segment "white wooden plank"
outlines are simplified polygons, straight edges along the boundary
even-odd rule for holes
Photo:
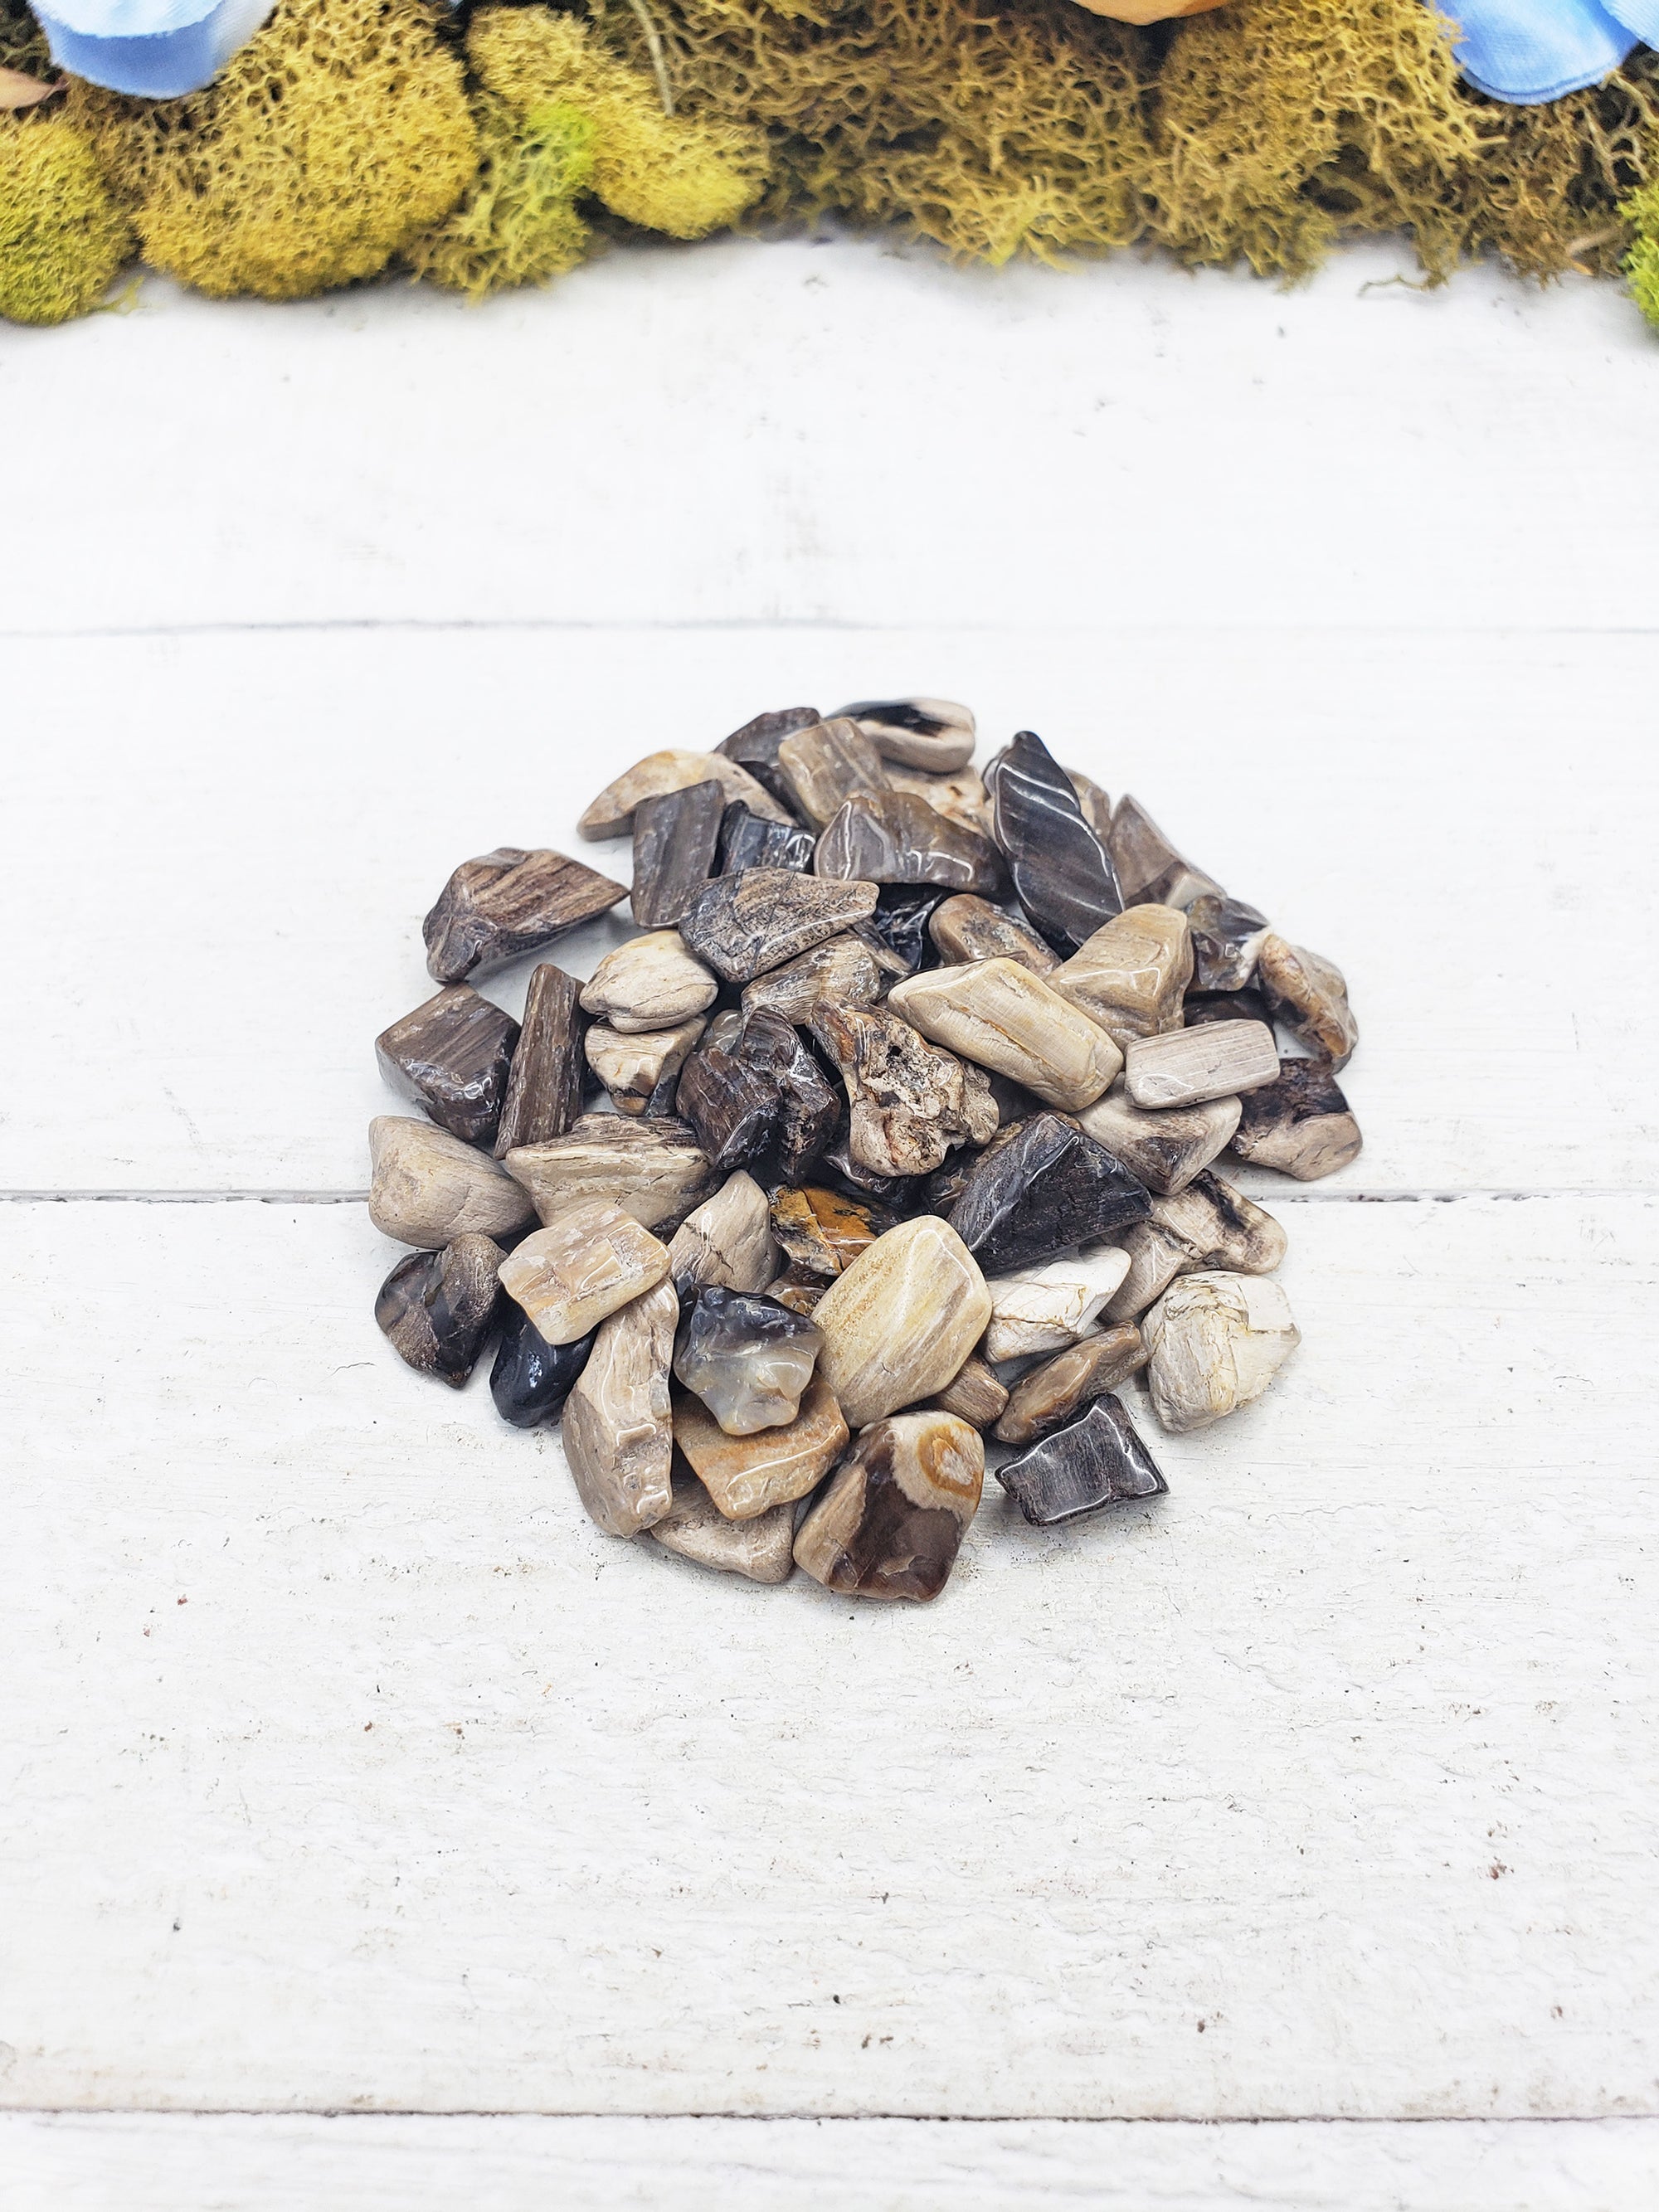
[[[368,1307],[387,1252],[356,1206],[15,1205],[3,1210],[9,1353],[0,1380],[12,1505],[7,1607],[19,1651],[3,1747],[9,2105],[1101,2117],[1604,2117],[1652,2112],[1656,1951],[1650,1879],[1656,1527],[1649,1382],[1656,1200],[1546,1200],[1300,1208],[1285,1279],[1307,1341],[1262,1405],[1205,1435],[1158,1444],[1174,1494],[1158,1510],[1042,1538],[988,1506],[945,1598],[928,1610],[863,1608],[801,1583],[765,1592],[597,1535],[576,1506],[555,1444],[501,1430],[480,1382],[458,1396],[410,1377],[378,1342]]]
[[[0,2167],[8,2176],[8,2212],[451,2212],[459,2204],[506,2212],[620,2212],[631,2206],[677,2212],[1013,2212],[1016,2207],[1087,2205],[1092,2212],[1229,2212],[1229,2208],[1295,2207],[1295,2212],[1629,2212],[1659,2192],[1659,2124],[1649,2121],[1376,2124],[1000,2123],[613,2118],[100,2115],[0,2118]]]

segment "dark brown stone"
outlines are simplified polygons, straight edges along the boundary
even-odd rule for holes
[[[714,1166],[725,1172],[763,1159],[774,1159],[784,1177],[796,1177],[828,1146],[839,1119],[838,1100],[793,1027],[778,1015],[760,1012],[734,1020],[722,1016],[683,1067],[678,1093],[678,1111],[696,1130],[702,1149]]]
[[[1200,991],[1237,993],[1249,986],[1255,977],[1262,940],[1269,927],[1267,917],[1248,903],[1220,894],[1208,894],[1194,900],[1188,909],[1194,963],[1194,983]]]
[[[947,1218],[988,1275],[1006,1275],[1032,1261],[1043,1261],[1089,1239],[1102,1238],[1150,1216],[1152,1200],[1143,1184],[1069,1116],[1046,1110],[1001,1133],[976,1158]]]
[[[536,951],[580,925],[606,911],[628,895],[625,887],[556,851],[503,848],[458,866],[422,925],[429,971],[439,982],[459,981]]]
[[[459,1389],[466,1382],[497,1317],[501,1296],[496,1273],[504,1253],[489,1237],[471,1233],[460,1236],[441,1249],[413,1253],[397,1265],[385,1280],[375,1301],[375,1320],[404,1363]]]
[[[1006,888],[1006,875],[1000,853],[991,841],[963,823],[949,819],[912,793],[893,791],[879,793],[856,792],[845,801],[820,836],[812,866],[819,877],[898,885],[931,884],[948,891],[995,895]]]
[[[1015,1500],[1027,1522],[1037,1527],[1067,1522],[1118,1503],[1137,1502],[1167,1492],[1167,1485],[1118,1398],[1108,1393],[1096,1399],[1084,1415],[1054,1432],[997,1471],[997,1480]]]
[[[1251,988],[1236,990],[1188,991],[1182,1007],[1185,1026],[1199,1026],[1208,1023],[1238,1020],[1256,1021],[1271,1027],[1273,1013],[1264,995]]]
[[[806,1572],[834,1591],[880,1599],[930,1601],[943,1589],[980,1501],[983,1474],[983,1442],[971,1425],[943,1411],[922,1411],[883,1418],[864,1429],[796,1533],[795,1558]]]
[[[726,802],[720,782],[711,781],[641,800],[634,814],[632,910],[635,921],[647,930],[675,927],[693,898],[714,872],[717,846]]]
[[[718,844],[715,872],[723,875],[735,873],[747,867],[784,868],[803,872],[811,869],[817,841],[810,830],[769,821],[757,815],[740,801],[733,801],[726,807]]]
[[[1220,886],[1211,878],[1188,863],[1135,799],[1126,793],[1115,806],[1106,842],[1125,907],[1146,903],[1164,904],[1185,910],[1199,896],[1220,894]]]
[[[782,868],[752,868],[715,878],[697,895],[682,920],[680,933],[690,951],[728,981],[744,983],[846,930],[875,910],[878,887],[872,884],[830,882]]]
[[[821,720],[815,708],[793,708],[761,714],[720,741],[715,750],[739,764],[776,799],[793,811],[793,798],[789,784],[778,763],[778,749],[783,739],[800,730],[814,726]]]
[[[1240,1121],[1231,1142],[1239,1158],[1287,1174],[1302,1182],[1320,1179],[1349,1164],[1362,1150],[1362,1135],[1342,1090],[1327,1063],[1310,1060],[1283,1060],[1278,1080],[1243,1097]]]
[[[488,1145],[495,1138],[507,1092],[511,1060],[520,1027],[510,1016],[465,984],[448,987],[383,1031],[376,1042],[377,1059],[385,1079],[394,1089],[422,1105],[438,1125],[469,1144]]]
[[[586,1025],[579,1004],[581,984],[553,963],[543,963],[533,971],[526,994],[524,1018],[508,1076],[507,1092],[494,1147],[496,1158],[503,1158],[510,1148],[538,1144],[565,1134],[581,1111],[586,1080],[583,1036]]]
[[[1085,817],[1070,779],[1034,732],[1022,731],[994,763],[987,781],[992,791],[995,840],[1006,857],[1020,904],[1037,930],[1067,955],[1077,951],[1094,933],[1121,911],[1123,903],[1106,849]]]

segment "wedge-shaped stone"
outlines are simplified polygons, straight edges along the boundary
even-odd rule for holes
[[[489,1144],[494,1139],[506,1096],[512,1054],[520,1033],[518,1023],[466,985],[450,986],[383,1031],[376,1042],[376,1055],[384,1078],[393,1088],[422,1105],[438,1125],[468,1144]]]
[[[793,1421],[816,1365],[823,1339],[813,1322],[768,1297],[710,1287],[702,1291],[682,1324],[673,1367],[680,1382],[697,1396],[726,1435],[744,1437]]]
[[[787,963],[755,979],[743,991],[742,1006],[744,1014],[768,1012],[794,1025],[807,1025],[820,1000],[864,1006],[878,1003],[886,983],[869,946],[854,935],[835,936]]]
[[[875,910],[878,887],[872,884],[832,882],[787,870],[755,868],[714,880],[698,896],[683,919],[681,933],[690,951],[728,981],[744,983],[842,933]]]
[[[885,793],[891,788],[878,750],[852,720],[833,718],[785,738],[778,748],[778,768],[788,787],[795,811],[816,830],[822,832],[848,799],[856,793]]]
[[[951,1147],[960,1143],[984,1145],[997,1128],[998,1112],[983,1072],[929,1044],[913,1026],[889,1012],[825,1005],[814,1010],[811,1032],[833,1058],[842,1076],[849,1101],[848,1148],[851,1158],[881,1177],[926,1175],[940,1165]]]
[[[1015,1384],[994,1432],[1000,1442],[1022,1446],[1060,1426],[1091,1400],[1116,1388],[1146,1364],[1149,1354],[1138,1326],[1118,1323],[1091,1335],[1024,1372]]]
[[[927,955],[930,916],[945,895],[937,886],[883,885],[873,914],[853,926],[852,933],[866,944],[884,976],[898,979],[915,972]]]
[[[1097,1396],[1085,1413],[998,1469],[998,1480],[1014,1499],[1029,1524],[1046,1527],[1069,1522],[1116,1504],[1142,1500],[1166,1492],[1168,1486],[1118,1398],[1109,1394]]]
[[[527,990],[523,1021],[509,1071],[505,1099],[493,1147],[497,1159],[516,1146],[538,1143],[563,1134],[581,1111],[586,1064],[581,1048],[584,1024],[579,1006],[580,984],[556,965],[544,963],[533,970]]]
[[[667,748],[647,756],[612,782],[592,802],[577,823],[580,836],[593,842],[630,834],[640,802],[714,780],[720,784],[727,800],[740,800],[762,817],[787,822],[791,817],[775,799],[734,760],[724,755]]]
[[[422,925],[429,973],[440,982],[455,982],[535,952],[580,924],[605,912],[627,895],[624,886],[553,850],[503,848],[458,866]]]
[[[677,925],[693,896],[715,872],[718,842],[728,801],[719,781],[711,780],[641,801],[634,814],[632,912],[635,922],[652,931]]]
[[[1186,916],[1172,906],[1143,904],[1129,907],[1105,925],[1051,975],[1053,988],[1086,1012],[1123,1048],[1134,1039],[1178,1030],[1182,1026],[1182,997],[1193,974],[1192,944]]]
[[[430,1373],[454,1389],[465,1385],[496,1321],[500,1299],[497,1269],[504,1255],[489,1237],[465,1233],[440,1250],[415,1252],[397,1264],[383,1284],[375,1301],[375,1321],[399,1357],[417,1371]]]
[[[690,1478],[675,1481],[669,1511],[648,1528],[647,1535],[670,1553],[714,1571],[737,1574],[764,1585],[787,1582],[793,1571],[793,1504],[788,1502],[744,1522],[729,1521],[722,1516],[701,1483]]]
[[[701,1287],[714,1285],[750,1293],[765,1290],[778,1272],[781,1258],[772,1231],[770,1210],[765,1191],[744,1171],[739,1170],[729,1176],[716,1194],[689,1214],[673,1237],[669,1248],[671,1277],[683,1301]]]
[[[1245,1093],[1276,1079],[1279,1061],[1272,1033],[1261,1024],[1241,1021],[1211,1024],[1129,1042],[1125,1052],[1125,1085],[1131,1102],[1144,1109],[1162,1110]]]
[[[615,1205],[592,1200],[564,1212],[548,1225],[523,1240],[501,1264],[501,1285],[528,1315],[549,1345],[563,1345],[591,1332],[607,1316],[667,1278],[670,1267],[667,1248]]]
[[[1149,1111],[1133,1105],[1120,1079],[1108,1094],[1078,1116],[1083,1127],[1154,1194],[1173,1194],[1185,1189],[1225,1148],[1239,1122],[1241,1101],[1235,1096],[1180,1108]]]
[[[848,1442],[849,1429],[832,1393],[819,1377],[808,1386],[794,1421],[739,1437],[726,1434],[704,1405],[689,1392],[678,1396],[674,1410],[674,1441],[706,1487],[718,1510],[728,1519],[747,1520],[806,1495],[822,1480]]]
[[[583,1010],[624,1034],[670,1029],[708,1009],[718,997],[720,986],[714,975],[690,954],[678,931],[659,931],[630,940],[603,957],[580,994]]]
[[[906,792],[879,793],[856,793],[843,804],[818,838],[812,867],[818,877],[845,880],[871,880],[884,884],[931,884],[957,892],[995,893],[1006,888],[1006,876],[1000,852],[988,837],[938,812],[923,799]]]
[[[1255,1020],[1272,1028],[1273,1013],[1265,995],[1255,988],[1246,987],[1235,991],[1188,991],[1183,1006],[1183,1025],[1193,1028],[1216,1022]]]
[[[988,791],[981,776],[969,766],[946,775],[933,775],[887,764],[888,780],[895,790],[909,793],[927,802],[936,811],[989,838],[993,834],[993,817]]]
[[[931,915],[928,930],[937,948],[949,963],[965,964],[998,958],[1012,959],[1039,977],[1048,975],[1060,965],[1058,957],[1027,924],[1011,916],[978,896],[963,894],[946,898]]]
[[[995,838],[1009,865],[1016,893],[1025,913],[1044,936],[1068,953],[1076,950],[1123,905],[1106,850],[1085,818],[1066,775],[1036,734],[1022,731],[999,757],[991,783]]]
[[[1200,1273],[1179,1277],[1141,1323],[1150,1352],[1147,1376],[1154,1410],[1164,1426],[1178,1434],[1202,1428],[1259,1398],[1300,1339],[1285,1295],[1273,1279],[1226,1273]]]
[[[1184,909],[1200,896],[1219,895],[1221,888],[1215,879],[1188,863],[1133,796],[1125,794],[1114,809],[1107,843],[1125,905],[1153,902]]]
[[[507,1155],[505,1168],[530,1194],[544,1222],[550,1222],[573,1207],[595,1199],[616,1205],[647,1229],[671,1231],[716,1189],[720,1178],[684,1123],[676,1120],[596,1114],[581,1116],[564,1137],[539,1146],[518,1148]]]
[[[1362,1150],[1362,1135],[1345,1095],[1325,1062],[1314,1060],[1283,1060],[1278,1080],[1250,1094],[1232,1141],[1237,1156],[1254,1164],[1273,1169],[1304,1182],[1320,1179],[1348,1164]]]
[[[833,1591],[879,1599],[931,1601],[943,1588],[981,1500],[984,1467],[983,1440],[970,1424],[941,1410],[927,1410],[880,1420],[860,1433],[852,1451],[802,1522],[795,1540],[795,1559],[808,1574]]]
[[[774,799],[793,812],[790,788],[778,764],[778,749],[785,738],[817,724],[822,719],[815,708],[793,708],[761,714],[720,741],[715,750],[719,754],[737,763],[765,787]]]
[[[799,871],[811,870],[817,838],[811,830],[769,821],[757,816],[740,802],[731,802],[725,810],[718,842],[715,874],[730,874],[754,866]]]
[[[893,986],[887,1006],[929,1038],[979,1065],[1005,1074],[1048,1103],[1071,1111],[1090,1105],[1103,1094],[1123,1066],[1122,1054],[1104,1029],[1046,980],[1009,957],[995,957],[971,963],[927,971]]]
[[[1280,1264],[1288,1243],[1285,1231],[1277,1220],[1220,1177],[1203,1172],[1180,1194],[1153,1199],[1151,1218],[1121,1235],[1121,1246],[1129,1259],[1127,1272],[1104,1309],[1109,1321],[1130,1321],[1145,1311],[1177,1274],[1219,1269],[1243,1273],[1269,1273]]]
[[[678,1309],[673,1289],[665,1281],[609,1316],[597,1332],[592,1352],[566,1402],[562,1435],[566,1458],[584,1506],[601,1530],[629,1539],[664,1517],[672,1506],[672,1430],[669,1373]]]
[[[975,742],[975,723],[972,711],[959,703],[927,697],[858,701],[838,710],[836,719],[851,720],[874,744],[884,762],[941,774],[962,768],[970,760]]]
[[[939,1392],[950,1383],[978,1342],[990,1317],[990,1297],[981,1270],[955,1231],[935,1217],[924,1216],[899,1224],[854,1259],[821,1300],[812,1316],[824,1339],[818,1370],[855,1429]]]
[[[380,1115],[370,1123],[371,1180],[368,1201],[369,1219],[382,1234],[404,1243],[436,1250],[467,1232],[498,1237],[512,1234],[534,1218],[535,1209],[521,1187],[490,1158],[424,1121]]]
[[[736,1018],[722,1015],[683,1071],[678,1092],[678,1110],[693,1127],[707,1155],[722,1171],[764,1158],[775,1159],[781,1175],[794,1178],[823,1152],[835,1133],[840,1110],[835,1094],[793,1026],[776,1014],[762,1012]]]
[[[1197,897],[1187,908],[1193,944],[1195,981],[1204,991],[1240,991],[1251,984],[1255,974],[1261,947],[1268,930],[1267,918],[1252,906],[1218,893]]]
[[[982,1432],[996,1423],[1008,1403],[1009,1393],[984,1358],[971,1353],[951,1382],[930,1401],[933,1407],[961,1418]]]
[[[793,1267],[831,1280],[881,1235],[896,1224],[896,1217],[874,1202],[856,1200],[840,1192],[815,1185],[799,1188],[783,1187],[774,1193],[770,1205],[774,1233]]]
[[[1085,819],[1109,854],[1112,808],[1110,799],[1104,789],[1082,772],[1072,768],[1065,771]]]
[[[986,1271],[1003,1275],[1048,1259],[1086,1240],[1115,1234],[1151,1212],[1151,1195],[1126,1167],[1070,1117],[1047,1110],[1002,1133],[975,1160],[950,1213],[951,1223]]]
[[[500,1341],[489,1380],[490,1394],[499,1415],[512,1425],[526,1429],[557,1421],[570,1391],[590,1357],[596,1335],[592,1332],[571,1342],[555,1346],[547,1342],[522,1307],[506,1298]]]
[[[1347,1063],[1358,1041],[1358,1025],[1348,1003],[1345,979],[1333,963],[1269,932],[1261,943],[1256,980],[1272,1004],[1279,1021],[1314,1054],[1338,1071]]]
[[[1034,1357],[1066,1348],[1087,1334],[1129,1270],[1128,1254],[1115,1247],[1105,1247],[1088,1255],[1030,1268],[1019,1274],[989,1279],[988,1285],[992,1299],[992,1315],[981,1350],[991,1363]]]
[[[647,1112],[663,1091],[672,1110],[672,1085],[686,1060],[702,1035],[707,1024],[700,1015],[669,1030],[623,1034],[605,1024],[596,1023],[586,1032],[585,1052],[587,1063],[608,1091],[619,1113],[635,1116]]]

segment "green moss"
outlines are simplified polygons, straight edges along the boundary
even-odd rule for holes
[[[592,234],[577,210],[576,200],[592,184],[596,126],[592,118],[564,103],[530,108],[520,125],[506,103],[485,93],[473,103],[481,155],[478,177],[471,192],[443,224],[407,250],[404,257],[414,273],[478,300],[499,289],[546,281],[574,267],[589,252]]]
[[[1633,296],[1644,316],[1659,330],[1659,181],[1655,181],[1626,202],[1622,211],[1637,234],[1623,265]]]
[[[52,325],[83,313],[95,304],[133,248],[132,231],[106,187],[88,143],[73,125],[59,116],[31,114],[0,119],[0,315],[20,323]]]

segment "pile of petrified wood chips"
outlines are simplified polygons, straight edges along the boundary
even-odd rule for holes
[[[1222,1152],[1308,1181],[1351,1161],[1361,1139],[1335,1077],[1358,1041],[1341,975],[1183,859],[1133,798],[1108,797],[1024,732],[976,774],[973,716],[951,702],[915,698],[762,714],[709,752],[659,750],[607,787],[580,820],[584,837],[633,836],[635,935],[580,982],[550,963],[534,969],[520,1024],[467,980],[532,954],[631,895],[623,884],[551,850],[503,848],[457,867],[423,926],[436,994],[380,1036],[381,1069],[427,1115],[374,1121],[370,1216],[385,1234],[416,1248],[386,1280],[376,1319],[406,1362],[459,1387],[495,1337],[491,1390],[502,1417],[520,1428],[557,1421],[581,1500],[599,1528],[769,1583],[799,1566],[833,1590],[927,1600],[942,1589],[981,1497],[987,1433],[1018,1451],[996,1473],[1031,1524],[1053,1525],[1166,1487],[1115,1391],[1141,1369],[1156,1418],[1176,1432],[1202,1427],[1259,1397],[1298,1340],[1275,1269],[1286,1244],[1279,1223],[1212,1170]]]

